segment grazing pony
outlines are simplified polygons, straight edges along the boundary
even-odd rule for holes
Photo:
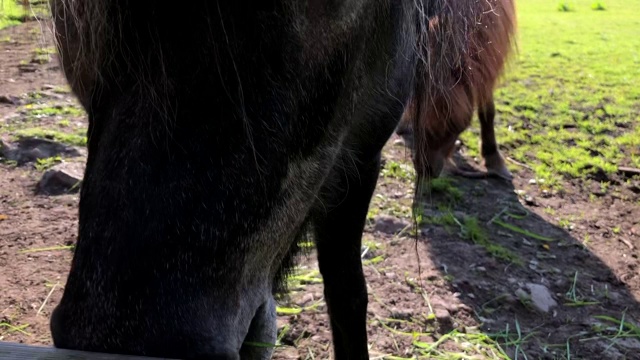
[[[465,49],[467,31],[482,10],[477,0],[342,0],[188,1],[179,3],[154,0],[51,0],[56,40],[65,76],[89,116],[87,165],[80,195],[78,239],[63,297],[51,316],[51,331],[55,347],[99,352],[196,359],[269,359],[271,348],[255,344],[276,342],[275,294],[284,289],[283,280],[293,264],[299,241],[308,234],[315,239],[337,359],[367,359],[367,294],[360,256],[361,238],[368,207],[380,171],[381,149],[395,129],[411,93],[423,94],[426,84],[426,73],[450,73],[447,62],[434,67],[427,28],[429,14],[444,10],[461,15],[434,31],[456,39],[437,59],[458,58]]]
[[[502,74],[507,60],[512,50],[516,24],[515,0],[481,0],[483,8],[468,34],[466,51],[451,64],[448,76],[444,78],[437,78],[432,74],[443,74],[437,71],[429,73],[426,80],[429,82],[422,92],[415,93],[409,102],[398,127],[396,133],[404,137],[407,145],[414,151],[414,164],[419,178],[429,178],[438,177],[443,169],[455,174],[468,177],[482,177],[487,175],[476,171],[467,171],[457,168],[452,159],[456,140],[461,133],[470,126],[474,111],[477,106],[481,130],[481,151],[488,173],[508,180],[512,178],[498,149],[494,131],[495,107],[493,93],[497,80]],[[441,12],[432,16],[429,21],[429,36],[433,46],[432,57],[437,57],[436,52],[446,52],[458,38],[442,36],[443,22],[452,21],[452,17],[466,16],[464,14]],[[423,108],[417,109],[417,102],[421,102]],[[444,67],[439,62],[432,67]],[[461,0],[444,0],[448,2],[458,2]]]

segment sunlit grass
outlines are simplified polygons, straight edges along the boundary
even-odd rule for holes
[[[616,0],[606,2],[606,11],[591,11],[592,1],[580,0],[559,3],[568,5],[570,11],[558,11],[552,2],[537,0],[517,2],[519,17],[518,55],[514,59],[502,85],[496,92],[498,114],[496,127],[497,137],[506,155],[533,168],[537,177],[545,180],[548,187],[561,187],[562,179],[587,177],[598,172],[611,175],[621,165],[640,166],[640,89],[637,85],[640,80],[640,2]],[[477,155],[477,125],[463,135],[463,141]]]

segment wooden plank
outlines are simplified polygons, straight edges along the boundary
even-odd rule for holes
[[[109,359],[120,360],[142,360],[163,359],[161,358],[155,358],[125,355],[111,354],[90,352],[66,350],[52,347],[37,346],[33,346],[15,343],[5,342],[0,342],[0,359],[11,359],[20,360],[24,359],[37,360],[105,360]]]

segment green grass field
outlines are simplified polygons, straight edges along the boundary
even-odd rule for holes
[[[593,1],[579,0],[568,2],[570,11],[559,11],[559,2],[545,0],[517,1],[519,24],[518,53],[513,59],[502,86],[495,93],[499,113],[497,123],[497,136],[507,155],[534,168],[537,177],[545,179],[550,186],[561,187],[562,180],[584,176],[601,170],[607,173],[616,172],[618,165],[640,167],[640,85],[640,2],[617,0],[601,2],[607,10],[601,11],[592,10]],[[462,135],[466,144],[477,155],[477,125],[473,130]]]

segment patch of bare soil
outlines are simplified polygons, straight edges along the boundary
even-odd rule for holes
[[[61,295],[72,254],[69,250],[57,251],[30,251],[53,247],[67,247],[75,241],[77,225],[77,197],[73,195],[50,197],[36,195],[36,186],[43,172],[36,170],[33,163],[18,167],[4,159],[0,166],[0,340],[39,344],[51,344],[48,321],[51,311]],[[25,114],[25,106],[32,105],[36,106],[54,101],[66,103],[75,103],[69,94],[58,94],[51,91],[57,86],[62,88],[66,86],[55,55],[50,53],[52,46],[46,24],[33,22],[20,26],[0,30],[0,105],[0,140],[7,144],[11,143],[13,130],[32,127],[53,128],[55,121],[54,117],[28,118]],[[75,121],[86,121],[80,118]]]
[[[363,239],[363,257],[369,290],[369,336],[372,358],[386,356],[435,358],[437,351],[485,355],[476,358],[492,358],[491,350],[476,349],[479,345],[470,340],[472,334],[486,334],[497,340],[511,358],[548,359],[577,359],[640,359],[639,335],[612,319],[636,325],[640,322],[638,256],[640,221],[639,191],[621,174],[608,189],[590,189],[578,179],[566,183],[562,192],[544,191],[544,185],[530,181],[533,175],[525,168],[516,172],[512,183],[492,179],[480,180],[454,179],[459,195],[433,190],[425,195],[423,220],[416,243],[410,213],[413,191],[411,181],[400,175],[383,171],[372,205],[371,217]],[[19,166],[5,163],[0,166],[0,340],[33,344],[51,344],[48,320],[62,293],[73,252],[66,248],[74,243],[77,230],[77,195],[37,196],[35,188],[43,173],[32,163]],[[37,117],[29,116],[28,106],[62,108],[76,103],[69,93],[52,90],[67,87],[56,60],[32,62],[35,48],[46,46],[39,23],[31,23],[0,31],[0,53],[0,95],[7,101],[0,101],[0,138],[11,143],[15,130],[35,126],[72,134],[87,127],[82,116],[55,113]],[[301,259],[299,272],[291,280],[291,295],[281,303],[279,322],[282,346],[276,350],[275,359],[332,359],[331,337],[317,264],[313,255]],[[409,164],[406,150],[392,138],[385,151],[385,161]]]
[[[415,237],[410,234],[411,221],[405,216],[376,216],[366,230],[364,243],[377,242],[377,249],[366,257],[382,259],[365,266],[369,290],[369,333],[373,356],[390,356],[435,358],[438,352],[427,352],[413,340],[432,343],[457,332],[474,334],[480,331],[496,339],[511,358],[546,359],[640,359],[640,344],[636,327],[640,321],[638,259],[640,208],[637,194],[622,185],[594,199],[577,184],[567,182],[562,193],[549,193],[530,180],[533,176],[527,169],[518,172],[512,184],[498,179],[474,180],[454,178],[455,187],[461,191],[461,199],[452,202],[450,194],[433,191],[426,193],[423,217],[439,224],[422,224],[416,251]],[[282,350],[280,358],[311,358],[310,354],[324,358],[332,357],[325,307],[320,306],[282,320],[290,326],[292,344],[297,344],[297,350]],[[405,182],[400,184],[383,176],[379,183],[377,195],[400,201],[410,202],[412,188]],[[304,308],[321,295],[321,285],[308,285],[305,290],[293,296],[292,303]],[[405,150],[397,147],[393,138],[385,151],[387,161],[407,161]],[[489,352],[470,352],[484,356],[468,358],[492,358]],[[460,344],[450,344],[450,351],[460,353]],[[485,246],[475,237],[486,236]],[[499,259],[505,253],[512,257],[507,260]]]

